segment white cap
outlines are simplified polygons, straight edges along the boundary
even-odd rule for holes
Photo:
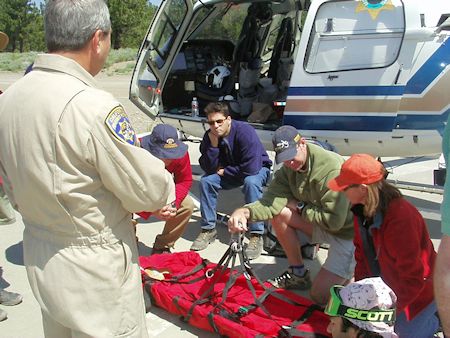
[[[343,305],[360,310],[370,310],[374,309],[385,310],[395,309],[397,297],[391,288],[385,284],[383,280],[379,277],[375,277],[373,278],[368,278],[351,283],[344,287],[339,289],[339,293]],[[383,337],[398,337],[394,332],[394,323],[390,324],[383,322],[363,321],[355,319],[345,318],[347,319],[360,328],[368,331],[378,333]]]

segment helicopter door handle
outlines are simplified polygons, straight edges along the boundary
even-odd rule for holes
[[[402,65],[399,69],[395,78],[394,84],[398,84],[398,81],[402,71]]]

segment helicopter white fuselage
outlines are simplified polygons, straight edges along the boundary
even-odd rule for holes
[[[298,3],[292,0],[268,2],[222,1],[215,0],[192,3],[186,0],[186,13],[172,28],[178,32],[172,35],[161,33],[163,21],[168,26],[170,1],[162,3],[143,43],[130,87],[130,99],[148,115],[157,114],[162,121],[173,125],[185,133],[201,137],[209,127],[205,122],[205,117],[192,117],[189,113],[190,100],[194,96],[199,97],[203,106],[226,95],[232,95],[233,103],[241,106],[258,103],[270,106],[276,113],[267,121],[252,123],[265,146],[270,150],[273,132],[279,125],[286,124],[296,127],[304,137],[328,143],[342,155],[363,152],[379,156],[414,156],[441,153],[442,136],[450,109],[450,40],[450,0],[431,0],[427,2],[416,0],[359,0],[314,0],[299,11]],[[256,16],[255,20],[244,20],[239,36],[230,46],[222,41],[205,39],[206,33],[202,29],[208,23],[198,24],[199,16],[206,22],[223,18],[246,4],[255,7],[248,10],[247,17]],[[231,70],[229,90],[216,93],[201,82],[211,65],[217,65],[219,60]],[[283,25],[276,21],[278,17],[291,17],[292,27],[289,49],[274,61],[281,33],[274,39],[270,34]],[[250,60],[243,60],[239,53],[253,28],[256,32],[257,50]],[[262,63],[256,68],[255,96],[246,86],[242,75],[255,58]],[[248,26],[248,22],[256,22],[254,28]],[[249,114],[242,114],[242,119],[247,118]],[[256,10],[263,14],[250,14]],[[263,10],[269,11],[270,17]]]

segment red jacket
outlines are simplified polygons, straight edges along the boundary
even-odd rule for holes
[[[189,192],[192,185],[193,178],[192,177],[192,171],[190,161],[189,153],[186,152],[185,156],[179,159],[174,159],[166,168],[166,170],[173,174],[175,185],[176,194],[176,198],[175,203],[178,209],[185,198]],[[141,218],[147,219],[151,216],[151,212],[144,211],[137,213]]]
[[[397,312],[405,311],[406,318],[410,320],[434,300],[433,287],[433,272],[436,255],[424,219],[416,208],[404,198],[398,198],[391,202],[383,220],[381,214],[377,214],[374,219],[374,224],[370,228],[383,280],[393,289],[397,296]],[[354,242],[356,248],[355,255],[356,261],[355,280],[371,277],[369,266],[365,256],[358,227],[360,222],[356,216],[354,220],[355,232]]]

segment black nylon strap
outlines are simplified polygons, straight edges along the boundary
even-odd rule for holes
[[[363,249],[369,265],[369,269],[371,270],[372,276],[381,276],[381,272],[377,257],[376,258],[376,253],[372,237],[367,227],[366,222],[359,219],[359,229],[363,247]]]
[[[184,317],[186,322],[189,322],[195,307],[196,306],[210,301],[211,295],[214,288],[215,283],[211,283],[211,284],[197,300],[193,302],[188,312]],[[229,247],[218,263],[213,270],[214,274],[213,277],[219,272],[215,280],[219,280],[226,271],[227,267],[232,256],[230,253],[232,252],[231,247]],[[225,261],[225,264],[222,263]]]
[[[311,304],[306,310],[297,320],[293,321],[291,325],[292,329],[289,329],[289,331],[292,330],[297,330],[296,327],[304,323],[313,313],[315,311],[323,312],[322,308],[319,305],[315,304]]]
[[[277,298],[289,304],[302,307],[306,306],[288,298],[277,292],[274,287],[267,287],[254,272],[250,265],[244,249],[237,251],[233,251],[230,246],[221,258],[218,263],[211,271],[214,278],[207,290],[205,290],[201,296],[192,303],[186,315],[183,317],[184,321],[189,322],[195,307],[202,304],[210,303],[212,299],[215,282],[219,280],[227,271],[230,264],[229,272],[230,276],[222,292],[222,300],[214,306],[212,310],[207,315],[209,323],[215,332],[219,333],[218,329],[214,321],[214,317],[218,315],[238,323],[240,318],[259,308],[275,323],[280,327],[279,333],[279,337],[290,337],[293,335],[298,335],[306,337],[320,337],[311,333],[296,329],[297,326],[305,322],[312,314],[314,310],[319,310],[320,308],[314,305],[309,306],[299,319],[293,321],[289,327],[281,326],[272,316],[263,304],[269,295]],[[235,313],[229,313],[222,305],[226,300],[229,291],[241,275],[245,276],[247,285],[254,299],[254,303],[242,308],[242,310]],[[209,263],[205,259],[201,264],[197,266],[189,272],[183,275],[175,277],[167,281],[178,283],[189,283],[192,281],[182,282],[181,279],[185,278],[204,268]],[[255,289],[250,279],[253,278],[263,287],[264,291],[258,298]],[[181,311],[178,302],[180,297],[176,296],[173,301],[178,309]],[[197,281],[206,278],[204,275],[195,279]],[[236,258],[239,257],[240,264],[236,266]]]
[[[191,280],[186,282],[186,281],[183,282],[182,280],[200,271],[206,267],[209,262],[207,259],[203,259],[201,263],[197,265],[191,270],[190,271],[180,275],[172,276],[172,278],[162,280],[165,282],[177,283],[184,284],[191,284],[196,282],[206,277],[203,275],[200,277]]]

